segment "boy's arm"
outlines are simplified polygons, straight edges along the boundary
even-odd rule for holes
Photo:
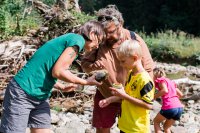
[[[84,72],[85,71],[87,73],[88,73],[95,70],[102,69],[100,62],[100,61],[97,60],[98,51],[97,49],[92,51],[88,53],[87,53],[82,57],[81,62],[81,66]]]
[[[155,99],[162,96],[167,93],[168,93],[168,89],[165,83],[163,82],[162,82],[158,84],[160,89],[161,90],[157,91],[159,92],[154,95],[154,99]]]
[[[120,97],[123,99],[128,101],[132,103],[141,107],[143,107],[147,109],[153,109],[153,108],[152,104],[139,99],[133,97],[128,95],[123,88],[119,89],[118,89],[111,87],[109,88],[112,90],[112,94]]]
[[[123,99],[127,100],[127,101],[131,102],[131,103],[144,108],[147,109],[152,110],[153,109],[153,105],[144,101],[133,97],[128,95],[129,94],[126,94]]]

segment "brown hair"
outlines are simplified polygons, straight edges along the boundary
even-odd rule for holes
[[[153,73],[154,76],[160,78],[161,77],[165,77],[166,75],[166,74],[163,68],[154,68]]]
[[[110,16],[112,18],[116,25],[118,25],[117,22],[114,21],[117,21],[122,25],[124,24],[124,20],[121,13],[119,11],[116,5],[107,5],[106,7],[99,10],[96,14],[98,18],[104,16]],[[107,21],[105,21],[102,23],[106,22],[107,24]],[[109,22],[111,21],[109,20],[108,20]],[[105,24],[104,25],[105,27]]]
[[[105,33],[103,27],[103,25],[99,22],[95,20],[91,20],[85,23],[74,31],[74,32],[79,34],[83,36],[83,37],[86,41],[90,40],[90,35],[89,37],[90,32],[94,32],[98,39],[98,42],[103,42],[105,38]],[[103,38],[100,37],[102,36]]]

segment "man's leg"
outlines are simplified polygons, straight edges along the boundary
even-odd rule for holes
[[[110,128],[96,128],[96,133],[110,133]]]
[[[92,125],[96,128],[96,132],[99,133],[110,133],[110,129],[113,125],[115,123],[115,119],[120,110],[120,104],[118,103],[113,103],[104,108],[100,108],[99,105],[99,101],[103,99],[104,99],[104,98],[98,90],[97,90],[96,94],[94,98],[94,103],[93,116]]]

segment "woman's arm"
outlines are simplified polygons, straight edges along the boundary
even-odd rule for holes
[[[157,91],[159,92],[154,95],[154,99],[155,99],[162,96],[167,93],[168,93],[168,89],[165,83],[161,82],[163,83],[160,83],[158,84],[160,89],[161,90]]]
[[[54,66],[52,70],[52,76],[55,78],[68,82],[78,84],[87,85],[85,84],[92,85],[100,85],[100,83],[95,80],[93,75],[92,78],[90,78],[86,79],[88,80],[82,79],[78,77],[73,74],[68,70],[70,66],[76,57],[78,52],[79,51],[75,48],[77,47],[69,47],[67,48],[66,48],[57,61]]]

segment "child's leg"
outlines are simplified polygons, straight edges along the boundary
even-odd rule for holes
[[[158,113],[154,119],[154,127],[155,133],[162,133],[161,126],[160,128],[160,123],[166,119],[166,118],[159,113]]]
[[[175,120],[179,120],[183,111],[183,108],[182,107],[178,108],[171,109],[172,114],[171,112],[171,118],[166,120],[164,124],[164,129],[165,133],[171,133],[170,128],[173,124],[174,124]]]
[[[164,124],[163,126],[164,128],[164,132],[167,133],[171,133],[170,128],[174,123],[176,121],[172,119],[167,119]]]

